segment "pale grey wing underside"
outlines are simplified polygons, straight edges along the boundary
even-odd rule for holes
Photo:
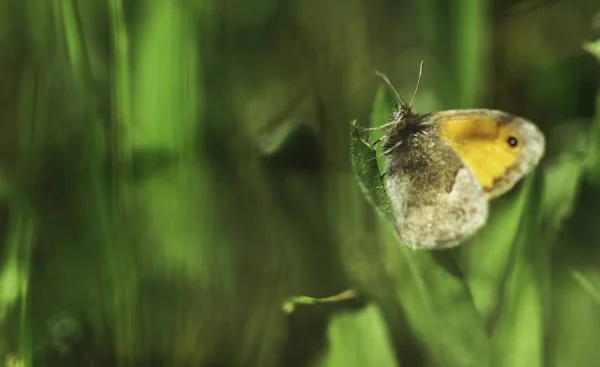
[[[435,149],[427,149],[427,152],[419,151],[420,143],[413,147],[408,155],[416,154],[427,163],[422,165],[415,165],[415,159],[400,155],[390,158],[400,160],[393,174],[386,179],[386,190],[391,200],[398,234],[403,243],[412,248],[421,248],[432,249],[456,246],[478,231],[487,221],[489,203],[486,194],[469,169],[466,168],[458,156],[446,143],[438,141],[434,142],[428,141],[429,145],[436,145]],[[410,162],[401,165],[403,159]]]

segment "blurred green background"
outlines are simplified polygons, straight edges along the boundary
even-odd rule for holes
[[[443,0],[302,0],[0,0],[0,303],[0,362],[7,366],[323,366],[597,366],[600,362],[600,116],[600,42],[600,3],[596,0],[527,1]],[[547,136],[548,151],[539,168],[508,194],[494,201],[488,225],[476,237],[454,250],[414,253],[398,246],[389,227],[365,200],[349,168],[350,120],[378,124],[390,111],[375,97],[382,83],[373,70],[385,72],[403,96],[412,95],[421,59],[426,64],[414,107],[418,112],[477,107],[501,109],[537,122]],[[290,316],[281,311],[283,299],[300,294],[323,297],[353,288],[362,296],[350,301],[299,307]]]

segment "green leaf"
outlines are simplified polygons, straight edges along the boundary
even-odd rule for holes
[[[352,170],[358,183],[369,202],[374,206],[378,213],[382,215],[389,220],[393,219],[391,205],[384,186],[382,178],[382,173],[379,167],[383,167],[382,159],[378,159],[377,153],[372,143],[373,139],[369,133],[362,130],[357,121],[353,121],[350,142],[350,154]],[[377,127],[389,122],[389,117],[394,106],[394,101],[390,94],[386,92],[384,88],[380,87],[377,92],[371,116],[371,124],[366,128]]]
[[[369,138],[361,134],[360,129],[354,121],[352,129],[350,153],[352,169],[360,187],[368,200],[381,215],[388,219],[392,220],[391,204],[386,193],[378,166],[376,152],[369,141]]]

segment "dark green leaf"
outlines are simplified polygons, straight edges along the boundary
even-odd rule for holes
[[[352,125],[350,154],[352,169],[358,183],[369,202],[374,206],[376,210],[386,218],[392,219],[391,205],[388,198],[381,178],[381,174],[378,167],[376,152],[366,136],[360,133],[360,129],[355,122]]]

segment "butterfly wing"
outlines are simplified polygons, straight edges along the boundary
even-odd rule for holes
[[[497,110],[452,110],[436,113],[432,118],[432,123],[438,126],[441,137],[454,149],[464,163],[473,173],[487,194],[489,198],[495,198],[510,190],[522,177],[536,167],[544,153],[545,147],[545,141],[543,133],[530,121]]]
[[[450,145],[441,139],[436,128],[433,124],[417,132],[412,132],[404,137],[401,145],[387,157],[388,173],[386,181],[386,189],[392,203],[392,207],[399,236],[403,243],[409,247],[430,249],[451,247],[460,243],[472,235],[486,223],[488,212],[488,199],[481,186],[471,171],[463,162]]]

